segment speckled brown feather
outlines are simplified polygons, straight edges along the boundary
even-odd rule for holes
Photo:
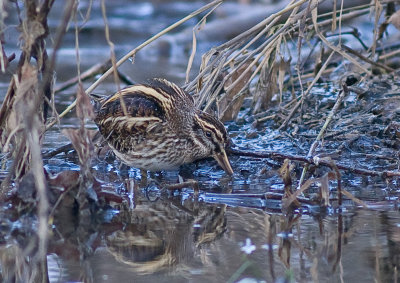
[[[146,96],[141,93],[134,92],[124,95],[123,98],[127,113],[124,113],[124,110],[121,104],[121,98],[109,101],[106,100],[97,110],[97,115],[95,121],[97,123],[105,120],[111,117],[115,118],[118,117],[156,117],[162,120],[165,120],[165,117],[163,109],[157,102]]]
[[[165,116],[164,112],[158,103],[139,93],[132,93],[123,97],[127,113],[125,115],[120,99],[113,100],[108,102],[106,101],[97,112],[95,122],[98,126],[101,133],[112,146],[116,149],[125,153],[132,149],[132,146],[140,142],[149,134],[151,134],[151,129],[155,129],[160,126],[165,122]],[[132,139],[134,136],[143,138]]]
[[[128,165],[143,169],[154,171],[173,168],[200,158],[212,156],[214,151],[221,152],[220,147],[224,148],[227,140],[227,135],[224,126],[215,118],[195,108],[193,98],[174,84],[162,79],[154,79],[148,84],[130,86],[103,100],[95,107],[96,113],[95,123],[98,125],[100,132],[105,138],[117,156]],[[213,132],[212,137],[206,137],[205,132]],[[229,173],[233,170],[229,167]]]

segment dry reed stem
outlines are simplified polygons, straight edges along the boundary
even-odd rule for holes
[[[28,119],[30,120],[31,126],[27,125],[26,132],[28,142],[31,155],[31,160],[35,162],[31,162],[31,169],[34,177],[36,190],[37,190],[39,202],[38,207],[38,217],[39,221],[38,234],[39,239],[38,250],[38,261],[46,260],[47,249],[48,231],[48,213],[49,205],[47,196],[46,185],[46,179],[44,175],[43,167],[43,163],[41,155],[40,130],[43,126],[43,124],[37,114],[34,114],[37,109],[32,109],[32,115],[26,115],[27,120],[25,124],[28,124]]]
[[[224,64],[224,67],[228,67],[230,64],[234,63],[235,59],[239,57],[239,55],[247,51],[249,47],[253,45],[259,38],[268,32],[271,32],[271,29],[284,13],[288,12],[292,10],[298,9],[300,5],[307,1],[298,2],[293,4],[294,0],[288,4],[288,6],[279,12],[271,15],[266,19],[249,30],[245,33],[242,34],[231,40],[232,42],[236,41],[241,38],[244,38],[244,36],[250,37],[252,39],[244,46]],[[252,57],[257,52],[257,48],[254,51],[247,56],[247,59]],[[260,27],[265,27],[261,31],[256,34],[252,36],[252,32],[257,31]],[[227,48],[229,42],[224,44],[219,47],[220,51],[226,44]],[[246,61],[246,59],[241,59],[242,61]],[[238,65],[237,69],[241,67]],[[286,22],[290,21],[288,19]]]
[[[106,13],[106,9],[105,0],[102,0],[101,2],[102,18],[103,16],[105,37],[110,49],[110,55],[112,67],[111,66],[112,70],[114,82],[117,87],[117,92],[119,92],[121,88],[117,69],[115,51],[114,44],[111,40],[110,37],[109,26],[107,17]],[[119,97],[121,98],[119,98],[123,113],[127,116],[128,114],[125,102],[122,96]]]
[[[296,8],[308,1],[300,1],[293,4],[293,0],[286,8],[277,13],[273,14],[252,28],[229,41],[213,49],[202,57],[211,57],[215,54],[220,54],[207,66],[202,64],[200,73],[186,88],[189,92],[196,83],[197,85],[201,82],[202,86],[197,88],[202,90],[198,94],[196,105],[201,106],[205,100],[209,101],[203,110],[207,110],[215,100],[218,95],[217,91],[210,93],[215,77],[219,76],[220,72],[214,72],[215,63],[218,62],[218,68],[222,70],[221,64],[226,67],[233,63],[235,58],[241,62],[227,74],[221,84],[223,84],[244,64],[249,60],[253,61],[246,69],[229,87],[227,92],[234,88],[243,78],[246,74],[254,65],[258,63],[262,56],[268,52],[268,49],[275,49],[277,46],[273,44],[277,39],[280,36],[287,30],[289,26],[293,25],[297,19],[297,17],[290,18],[286,21],[285,25],[273,34],[260,46],[251,52],[247,52],[244,47],[248,48],[251,43],[255,42],[254,38],[259,38],[276,23],[283,14],[292,11],[292,15]],[[255,77],[261,68],[260,66],[252,74],[250,81]],[[242,58],[238,58],[241,53],[248,53]],[[207,73],[213,68],[212,74],[207,76]],[[245,46],[236,51],[242,43]],[[230,56],[235,51],[237,55]],[[211,60],[204,60],[202,61],[207,63]],[[242,89],[247,88],[248,82]],[[224,62],[225,58],[229,59]],[[233,100],[238,99],[236,96]],[[205,85],[202,81],[206,81]],[[250,41],[246,43],[247,39]],[[254,55],[256,58],[252,59]]]
[[[381,63],[377,62],[374,61],[366,57],[345,45],[341,45],[342,48],[346,51],[353,55],[357,56],[360,59],[376,67],[383,69],[389,73],[395,71],[394,69]]]
[[[48,282],[47,264],[48,216],[49,205],[47,196],[46,179],[44,175],[41,151],[41,145],[44,129],[43,119],[46,115],[44,110],[52,93],[53,71],[55,64],[56,54],[61,45],[61,41],[65,33],[75,1],[71,0],[65,4],[64,14],[54,40],[52,57],[48,58],[45,46],[45,39],[49,33],[47,22],[47,18],[54,1],[46,0],[38,2],[25,0],[25,18],[20,17],[21,37],[23,41],[21,48],[22,52],[18,65],[17,74],[13,76],[10,82],[9,90],[1,108],[1,136],[7,138],[4,145],[7,150],[9,144],[13,144],[13,155],[14,159],[7,179],[10,180],[13,176],[17,184],[27,172],[31,172],[34,182],[38,201],[37,205],[38,225],[37,232],[38,238],[37,249],[33,250],[24,249],[25,257],[31,257],[31,269],[23,276],[23,281],[40,282]],[[36,65],[31,63],[32,59],[36,59]]]
[[[219,7],[222,2],[211,8],[210,11],[206,13],[206,15],[202,17],[202,19],[193,27],[192,38],[192,51],[188,61],[186,73],[186,81],[184,82],[188,83],[189,81],[189,76],[190,72],[193,62],[196,52],[197,47],[197,43],[195,29],[199,30],[199,32],[206,23],[206,20],[209,15],[214,12],[215,9]]]
[[[205,110],[209,108],[213,102],[218,96],[218,92],[220,91],[221,87],[218,87],[216,91],[214,91],[214,93],[210,95],[209,93],[211,88],[212,88],[212,83],[206,83],[206,84],[203,88],[202,92],[197,96],[201,97],[197,100],[197,105],[201,105],[203,101],[207,100],[208,102],[204,108]],[[204,80],[205,79],[210,81],[214,79],[212,78],[220,74],[214,71],[216,70],[213,71],[211,75],[204,75],[204,78],[200,77],[204,74],[209,70],[210,70],[210,66],[205,67],[203,62],[202,68],[201,67],[202,71],[200,73],[192,83],[187,86],[187,90],[188,89],[193,86],[193,82],[197,80],[203,82]],[[225,78],[225,81],[221,82],[224,83],[226,80],[236,69],[233,69]],[[239,68],[246,62],[246,59],[245,59],[236,67]],[[252,79],[256,75],[260,68],[258,68],[253,74]],[[236,81],[237,84],[243,77],[246,72],[245,70],[242,77],[237,80]],[[224,64],[225,67],[230,61],[231,63],[231,58],[229,61]],[[314,5],[310,8],[315,8],[316,4],[314,2]],[[229,87],[232,88],[235,86],[235,81],[234,84]],[[237,41],[231,40],[231,42],[237,43]],[[258,60],[254,60],[252,65],[253,67],[254,63]],[[210,60],[204,60],[202,61],[209,62],[210,62]],[[216,52],[214,51],[219,49],[215,49],[210,52]],[[220,61],[216,59],[215,59],[213,62]],[[279,32],[277,32],[273,35],[275,35],[279,34]],[[344,55],[344,56],[348,58],[347,54]],[[263,65],[264,61],[259,65]],[[360,13],[364,15],[365,12]],[[245,46],[247,47],[250,45],[248,44]],[[327,22],[323,23],[327,25]],[[237,54],[240,54],[240,52],[237,52]],[[356,61],[355,64],[359,64]],[[242,34],[240,37],[243,38]],[[233,55],[235,57],[238,55]],[[295,18],[299,18],[299,16]],[[344,53],[340,51],[342,54]],[[252,56],[248,56],[248,58],[250,57]],[[202,96],[202,94],[204,95],[206,96]],[[240,50],[243,51],[243,49]],[[263,33],[262,31],[261,34]]]
[[[94,112],[88,96],[84,91],[81,79],[80,57],[79,50],[79,28],[77,18],[77,6],[75,6],[74,22],[75,24],[75,51],[77,70],[77,77],[78,81],[76,97],[77,97],[77,102],[76,113],[80,123],[79,129],[69,129],[64,131],[70,140],[78,155],[80,168],[79,183],[79,190],[76,198],[78,201],[80,208],[80,215],[86,215],[81,211],[85,211],[87,201],[87,194],[93,199],[97,199],[95,193],[91,190],[93,179],[91,172],[91,161],[93,150],[92,137],[89,132],[85,127],[86,120],[94,117]]]
[[[334,51],[338,53],[348,60],[367,74],[371,74],[371,73],[368,69],[368,68],[362,65],[344,51],[338,47],[331,44],[321,32],[319,29],[317,20],[318,14],[318,10],[316,6],[311,12],[313,25],[316,32],[318,36],[324,44]]]
[[[386,54],[379,56],[378,60],[384,60],[391,57],[398,56],[400,53],[400,48],[399,50],[395,50]]]
[[[336,113],[339,107],[342,103],[344,99],[348,94],[348,90],[346,85],[343,85],[341,91],[340,91],[336,101],[320,131],[318,135],[315,140],[311,146],[307,155],[307,157],[311,157],[314,153],[316,148],[317,148],[319,142],[325,133],[326,130],[333,117]],[[308,168],[307,164],[303,169],[302,174],[299,181],[299,187],[301,186],[302,182],[303,181]]]
[[[41,156],[41,138],[43,131],[43,122],[37,109],[42,101],[39,95],[39,87],[37,77],[38,70],[30,64],[26,62],[22,67],[21,72],[21,79],[16,85],[15,100],[13,104],[15,118],[17,123],[23,125],[23,129],[16,138],[18,143],[16,143],[17,151],[23,155],[22,159],[15,158],[13,165],[16,169],[16,179],[19,180],[29,169],[33,176],[38,199],[38,221],[39,223],[37,232],[39,241],[38,244],[38,250],[34,257],[34,261],[44,268],[47,252],[48,224],[47,217],[49,206],[47,197],[46,182],[43,169],[43,162]],[[39,275],[31,275],[37,279]]]
[[[199,75],[190,83],[185,87],[189,91],[193,90],[193,86],[200,83],[200,92],[197,96],[197,105],[201,105],[207,99],[208,103],[205,107],[206,110],[216,99],[223,86],[218,86],[212,94],[210,93],[218,77],[223,70],[231,64],[235,58],[240,62],[238,66],[235,66],[235,69],[230,71],[222,83],[226,82],[232,74],[251,58],[250,56],[256,53],[254,51],[244,57],[239,55],[244,52],[248,48],[267,31],[266,24],[277,21],[281,15],[294,9],[307,2],[307,0],[303,0],[295,3],[291,2],[286,8],[279,12],[272,15],[244,33],[214,49],[203,57],[203,63]],[[214,1],[196,11],[159,33],[131,51],[119,60],[113,67],[109,69],[94,83],[86,90],[87,94],[91,92],[112,72],[128,59],[136,54],[139,50],[185,21],[208,9],[214,9],[223,1]],[[296,21],[305,14],[301,14],[296,17],[290,22],[294,27],[285,31],[281,30],[272,37],[280,36],[284,33],[293,31],[296,25]],[[75,107],[76,100],[60,114],[60,118],[66,115],[69,111]],[[336,48],[336,51],[342,53],[343,56],[350,60],[353,59],[342,52]],[[252,75],[252,79],[255,77],[261,68],[260,66]],[[54,125],[57,121],[53,121],[47,125],[47,129]],[[372,4],[353,8],[356,9],[364,9]],[[231,87],[232,89],[243,77],[236,80]],[[321,23],[324,25],[332,23],[332,19]],[[221,53],[216,58],[210,61],[215,53]],[[190,69],[191,61],[189,58],[188,69]],[[327,13],[322,16],[333,15],[333,13]],[[315,8],[316,3],[313,3],[311,8]],[[344,10],[340,12],[343,17],[348,15],[342,15]],[[255,60],[251,67],[258,62]],[[245,45],[238,49],[244,42]],[[234,53],[234,48],[239,51]],[[352,11],[349,7],[346,11]],[[195,35],[192,40],[195,42]],[[354,59],[353,63],[358,64]],[[361,14],[366,13],[362,10]],[[261,28],[262,32],[256,32],[260,30]],[[250,38],[249,42],[245,41]],[[193,48],[196,47],[194,42]],[[193,50],[192,55],[194,54],[195,50]]]
[[[374,0],[375,5],[370,7],[375,9],[374,18],[374,38],[373,43],[371,47],[371,56],[373,59],[374,55],[375,57],[376,45],[378,41],[379,33],[378,23],[379,25],[379,20],[383,11],[383,7],[379,0]]]
[[[4,74],[6,70],[6,66],[8,62],[7,57],[3,56],[6,54],[3,52],[4,48],[2,44],[2,42],[0,39],[0,62],[1,72]]]
[[[59,84],[54,88],[54,93],[57,93],[65,90],[75,85],[80,81],[84,81],[89,78],[101,73],[105,72],[108,64],[108,61],[104,63],[99,63],[94,65],[85,71],[79,76],[77,76]]]
[[[227,68],[231,69],[228,73],[224,75],[224,79],[220,84],[224,84],[232,75],[238,69],[250,59],[254,63],[249,67],[253,67],[256,63],[262,65],[268,60],[261,61],[261,63],[257,62],[258,55],[262,53],[266,54],[263,44],[252,51],[246,53],[246,49],[249,48],[254,41],[264,35],[266,30],[265,24],[277,21],[281,13],[277,13],[269,17],[246,32],[212,50],[203,56],[203,62],[200,68],[200,72],[193,81],[186,86],[186,90],[191,91],[196,83],[198,91],[196,102],[197,106],[201,106],[207,100],[207,104],[202,108],[207,111],[218,97],[223,86],[213,87],[217,77],[220,76],[221,72]],[[339,22],[339,28],[341,28],[341,22],[345,19],[349,19],[366,14],[368,8],[371,4],[344,9],[339,11],[339,18],[333,18]],[[291,24],[290,28],[285,29],[283,28],[275,32],[273,36],[266,40],[271,40],[279,36],[281,42],[288,32],[292,32],[298,27],[297,22],[308,11],[305,9],[299,14],[295,16],[293,21],[288,20],[285,22]],[[356,61],[344,51],[331,45],[320,32],[321,40],[330,47],[367,73],[369,73],[369,70]],[[230,85],[230,89],[234,88],[236,84],[244,78],[245,74],[250,68],[243,72],[243,76],[238,79]],[[318,22],[318,26],[324,26],[332,23],[333,19]],[[290,3],[285,11],[296,8],[298,3],[294,4]],[[310,10],[315,11],[318,2],[311,2]],[[260,67],[253,71],[252,80],[257,74],[261,68]],[[321,15],[317,15],[318,19],[323,16],[332,15],[332,12]],[[305,29],[315,28],[315,21],[310,25]],[[270,45],[271,48],[275,47],[278,52],[279,48]],[[223,94],[221,98],[222,99],[227,94]],[[209,92],[214,88],[214,92]],[[239,94],[236,99],[243,94]],[[307,23],[311,20],[306,19]],[[247,87],[244,86],[241,91]],[[343,1],[341,3],[343,7]]]
[[[17,71],[18,75],[14,75],[11,79],[7,93],[0,111],[0,130],[2,141],[2,145],[7,149],[9,144],[13,144],[13,155],[14,159],[7,178],[1,183],[4,190],[14,174],[16,180],[19,181],[22,177],[29,169],[31,165],[32,158],[27,139],[28,131],[34,131],[38,129],[34,128],[27,128],[26,122],[30,122],[30,119],[25,119],[28,112],[21,107],[21,103],[26,103],[26,107],[36,107],[37,114],[42,117],[43,113],[39,103],[35,103],[39,100],[43,102],[42,91],[37,91],[38,81],[33,81],[33,73],[37,75],[37,70],[32,68],[29,62],[33,56],[36,60],[40,73],[45,76],[47,69],[47,54],[44,48],[44,38],[48,35],[47,24],[47,15],[53,2],[44,1],[41,6],[36,6],[36,4],[28,1],[26,3],[26,15],[23,21],[21,20],[22,31],[20,36],[24,39],[24,43],[21,48],[22,52]],[[34,93],[30,93],[31,99],[25,99],[30,87]],[[22,130],[13,135],[15,127]],[[42,80],[42,86],[46,85],[46,81]]]
[[[359,199],[353,196],[352,194],[345,190],[342,190],[342,194],[350,199],[357,204],[363,207],[364,208],[369,208],[369,207],[366,203]]]

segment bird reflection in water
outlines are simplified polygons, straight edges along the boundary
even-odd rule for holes
[[[226,229],[225,205],[216,205],[212,206],[193,203],[182,205],[170,202],[158,201],[151,204],[145,204],[137,205],[134,210],[127,212],[123,217],[127,223],[124,229],[115,232],[106,237],[106,244],[109,251],[115,258],[119,262],[123,263],[132,267],[136,272],[148,274],[176,266],[183,267],[185,262],[193,258],[196,248],[206,243],[209,243],[220,237]]]

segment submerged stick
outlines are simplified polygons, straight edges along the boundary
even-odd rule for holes
[[[232,148],[226,150],[230,155],[244,156],[258,158],[268,158],[276,160],[281,160],[288,159],[294,161],[302,162],[315,165],[317,166],[320,165],[331,167],[331,161],[324,159],[316,157],[318,156],[310,157],[287,154],[271,151],[256,152],[252,151],[248,151]],[[337,168],[348,172],[361,175],[372,176],[376,176],[384,178],[391,177],[400,176],[400,171],[380,171],[364,169],[354,166],[355,167],[343,165],[339,163],[335,163]]]
[[[83,81],[98,74],[99,73],[105,72],[109,67],[110,62],[108,61],[104,63],[100,63],[96,64],[84,72],[79,76],[74,77],[56,86],[54,90],[55,93],[65,90],[75,85],[79,80]]]

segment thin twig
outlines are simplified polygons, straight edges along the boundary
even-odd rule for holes
[[[379,55],[379,60],[383,60],[389,58],[389,57],[398,56],[400,53],[400,49],[398,49],[380,56]]]
[[[62,19],[56,35],[53,47],[53,51],[51,57],[49,61],[45,60],[43,71],[43,79],[41,85],[41,92],[44,93],[46,98],[51,100],[52,92],[53,78],[53,74],[56,63],[56,57],[59,49],[60,49],[64,36],[67,31],[67,27],[70,21],[71,16],[73,11],[75,7],[74,8],[75,0],[69,0],[65,5],[64,10],[64,14]],[[46,7],[46,3],[42,3],[41,11],[43,14],[43,10],[49,9],[47,12],[48,14],[51,7]],[[45,102],[44,112],[45,122],[47,118],[47,114],[48,104]],[[46,15],[42,15],[47,18],[47,13]],[[46,48],[45,50],[42,52],[46,52]]]
[[[169,190],[180,190],[184,188],[191,187],[193,188],[195,192],[198,192],[199,190],[198,182],[195,180],[189,180],[184,182],[175,184],[169,184],[162,186],[165,188]]]
[[[388,72],[393,72],[394,70],[394,69],[381,63],[375,62],[372,60],[364,56],[358,52],[345,45],[342,45],[342,48],[351,54],[355,55],[356,56],[362,60],[375,66],[379,68],[381,68]]]
[[[107,43],[109,46],[110,50],[110,54],[112,66],[114,83],[117,87],[117,91],[120,92],[121,89],[120,84],[117,67],[116,62],[116,58],[114,44],[111,40],[110,36],[109,27],[108,21],[106,13],[106,7],[105,0],[102,0],[101,3],[102,14],[105,28],[105,35]],[[124,115],[128,115],[127,108],[124,100],[121,95],[119,99],[120,101],[121,107],[124,114]]]
[[[326,120],[319,133],[315,140],[311,146],[307,155],[307,157],[311,157],[314,153],[316,148],[317,148],[319,142],[325,133],[326,130],[333,117],[336,113],[339,107],[344,99],[348,94],[348,90],[346,85],[343,85],[343,89],[340,91],[336,101]],[[305,175],[308,169],[308,168],[307,164],[303,169],[298,185],[299,189],[302,184],[305,177]]]
[[[84,81],[96,75],[105,71],[109,68],[110,61],[108,60],[107,62],[103,63],[99,63],[94,65],[79,76],[77,76],[66,81],[60,84],[55,87],[54,92],[57,93],[65,90],[75,85],[79,80]]]

